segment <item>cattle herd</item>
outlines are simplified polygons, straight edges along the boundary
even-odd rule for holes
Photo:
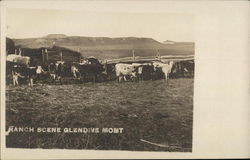
[[[155,80],[162,79],[166,80],[169,78],[192,77],[194,76],[194,61],[190,60],[178,61],[170,60],[164,63],[158,60],[152,61],[129,62],[111,63],[100,63],[97,59],[91,58],[87,59],[84,63],[57,61],[51,62],[46,64],[33,66],[29,66],[29,57],[14,55],[8,55],[6,63],[6,71],[7,83],[11,83],[15,86],[22,84],[27,84],[32,87],[34,83],[45,82],[57,84],[63,84],[63,79],[70,79],[80,83],[89,82],[100,82],[116,80],[119,82],[132,81],[136,81],[138,82],[146,80]]]

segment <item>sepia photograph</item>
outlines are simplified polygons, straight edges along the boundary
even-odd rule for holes
[[[195,1],[129,0],[73,1],[61,0],[53,1],[49,0],[43,1],[32,0],[12,1],[2,0],[0,4],[0,44],[1,124],[1,147],[0,159],[157,159],[250,158],[250,127],[249,123],[250,107],[250,53],[249,47],[250,37],[250,8],[249,1]]]
[[[75,149],[108,150],[147,151],[192,152],[193,104],[194,72],[195,66],[194,50],[195,46],[194,39],[194,16],[187,14],[134,13],[90,12],[69,10],[23,9],[6,9],[6,134],[6,148]]]

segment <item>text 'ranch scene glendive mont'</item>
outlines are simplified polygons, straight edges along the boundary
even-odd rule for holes
[[[26,9],[16,9],[7,8],[6,13],[6,93],[6,148],[70,149],[95,150],[159,151],[176,152],[192,152],[193,105],[194,71],[195,62],[194,57],[194,17],[186,14],[148,13],[100,12],[87,12],[83,10],[72,11],[68,10]]]

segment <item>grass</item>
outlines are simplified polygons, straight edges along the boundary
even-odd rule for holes
[[[78,149],[113,150],[148,151],[167,151],[192,152],[192,133],[193,111],[193,79],[170,79],[167,83],[162,80],[139,82],[135,82],[117,83],[117,81],[93,84],[91,83],[60,85],[47,85],[41,84],[31,88],[25,85],[16,87],[11,86],[7,86],[6,91],[6,129],[10,126],[47,127],[87,127],[96,128],[109,127],[113,128],[118,127],[124,128],[124,132],[120,134],[88,133],[89,134],[79,133],[11,133],[6,137],[7,147],[16,148],[55,148]],[[140,141],[141,139],[155,143],[165,144],[170,147],[161,147]]]

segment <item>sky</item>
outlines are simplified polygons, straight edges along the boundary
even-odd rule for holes
[[[186,14],[152,13],[140,13],[105,11],[91,11],[93,12],[82,10],[71,10],[25,9],[19,9],[7,9],[6,14],[6,24],[7,29],[6,31],[7,37],[14,38],[29,38],[42,37],[51,34],[64,34],[70,36],[108,37],[145,37],[152,38],[158,41],[162,42],[166,40],[194,42],[194,16]]]

